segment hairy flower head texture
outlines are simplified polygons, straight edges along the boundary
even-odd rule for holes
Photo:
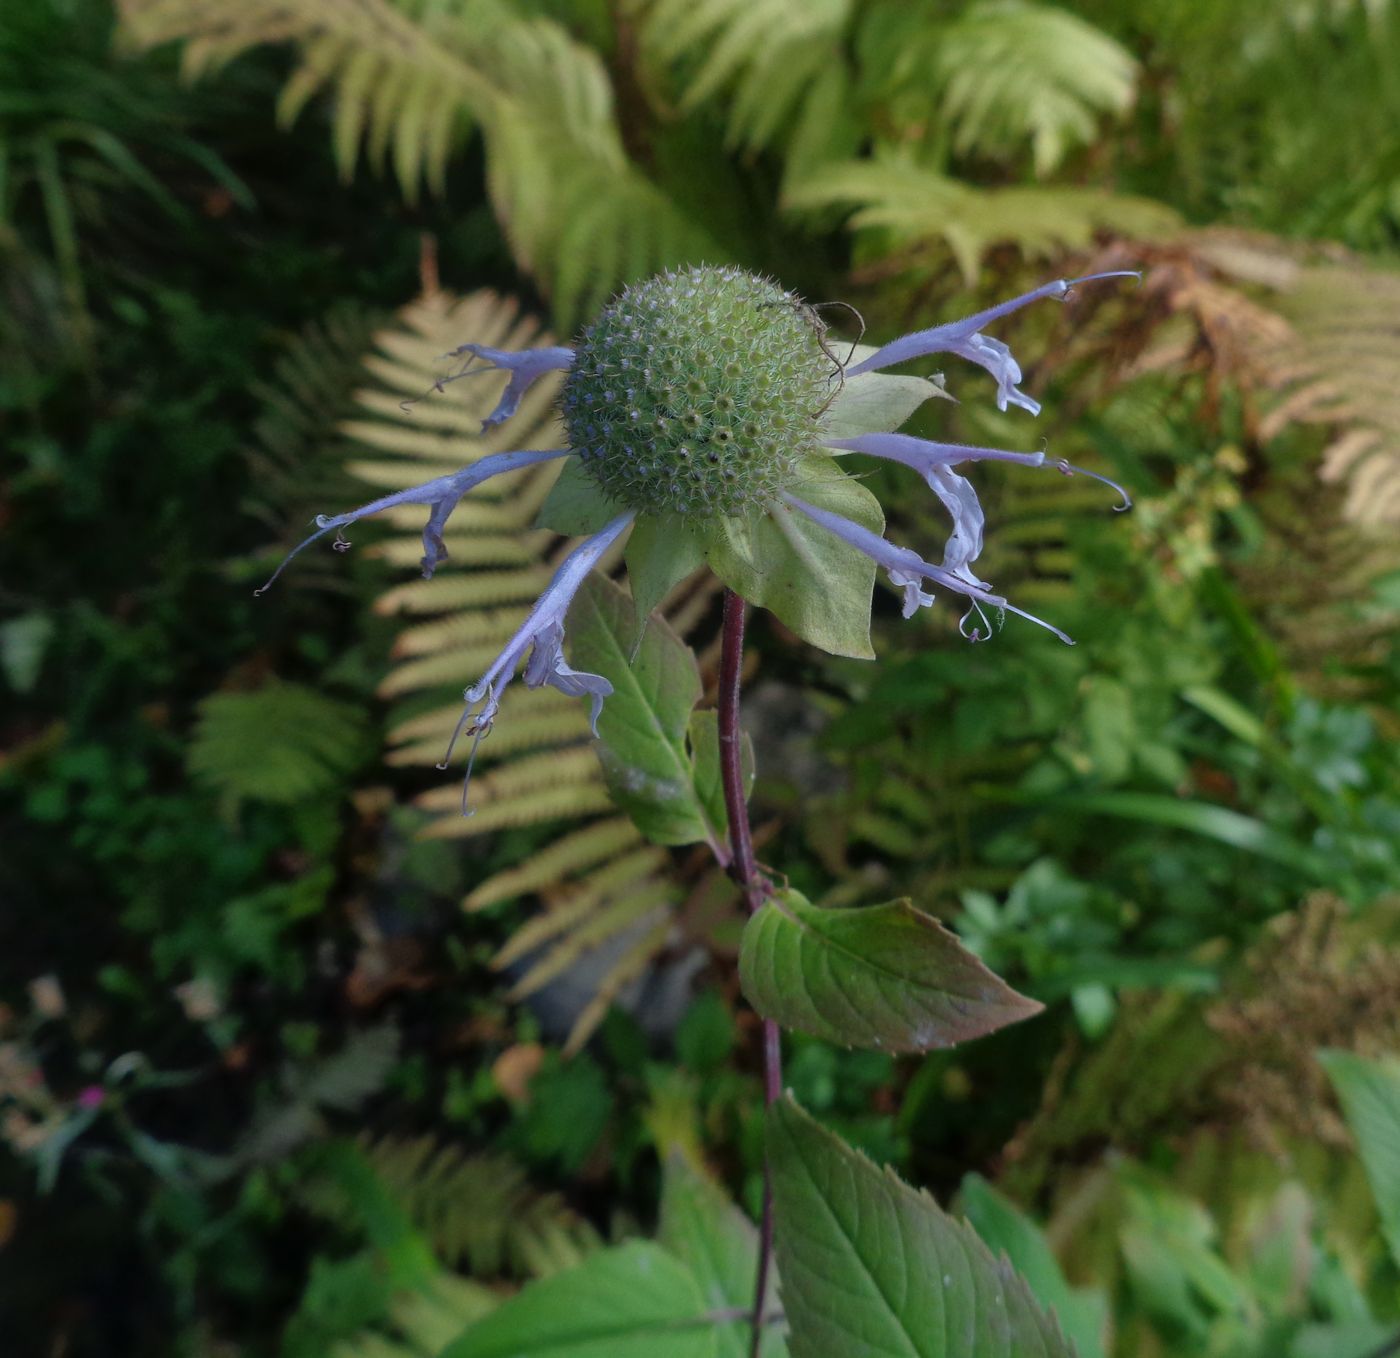
[[[871,588],[877,568],[903,593],[905,618],[934,603],[936,587],[969,601],[960,626],[971,641],[991,635],[987,610],[1026,617],[1072,645],[1066,634],[1012,605],[974,572],[983,545],[984,517],[974,486],[956,467],[989,459],[1075,474],[1079,469],[1036,453],[931,441],[893,432],[935,388],[923,379],[887,376],[883,370],[911,359],[949,352],[984,368],[995,378],[997,404],[1039,413],[1039,404],[1020,390],[1021,370],[1006,344],[983,328],[1039,299],[1063,299],[1080,283],[1136,275],[1116,272],[1054,282],[958,321],[911,333],[875,350],[834,346],[815,310],[776,284],[737,268],[697,266],[628,286],[580,336],[574,346],[507,352],[469,343],[455,352],[470,357],[460,376],[503,371],[508,384],[485,426],[508,420],[531,385],[549,372],[565,372],[560,406],[568,446],[488,455],[457,472],[316,521],[318,531],[290,552],[268,583],[309,543],[394,505],[426,505],[422,569],[427,578],[444,558],[443,527],[462,496],[489,478],[539,461],[568,459],[540,522],[587,538],[564,562],[496,661],[464,693],[467,705],[443,763],[463,733],[478,743],[495,721],[502,692],[523,662],[522,681],[590,699],[593,728],[612,686],[605,677],[572,669],[562,651],[567,611],[580,585],[608,549],[628,535],[626,559],[638,612],[643,617],[680,579],[706,564],[736,593],[770,610],[802,637],[834,653],[868,658]],[[852,452],[892,461],[915,471],[946,509],[952,524],[939,563],[886,539],[879,502],[838,461]]]

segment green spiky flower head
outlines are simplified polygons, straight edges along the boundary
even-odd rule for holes
[[[625,289],[581,336],[563,390],[562,409],[571,444],[588,476],[612,502],[643,513],[703,517],[734,514],[747,504],[768,501],[790,485],[801,458],[819,448],[820,416],[829,403],[837,370],[824,350],[820,321],[798,297],[757,276],[735,268],[698,266],[653,278]]]

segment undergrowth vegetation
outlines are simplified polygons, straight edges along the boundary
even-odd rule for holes
[[[558,475],[550,461],[492,480],[457,507],[436,577],[419,580],[422,514],[401,508],[304,553],[273,593],[252,595],[311,519],[508,449],[559,447],[556,376],[532,387],[509,428],[481,428],[504,384],[446,357],[465,341],[510,350],[567,341],[619,287],[674,265],[737,263],[819,302],[832,346],[880,343],[1057,276],[1135,269],[1142,282],[1009,319],[1050,454],[1124,483],[1135,509],[1115,517],[1089,480],[986,465],[987,573],[1021,605],[1073,633],[1074,649],[1016,623],[969,647],[947,605],[904,622],[894,591],[875,588],[875,664],[820,654],[767,616],[752,627],[745,703],[756,852],[797,898],[834,910],[908,897],[1045,1013],[968,1045],[910,1056],[788,1035],[784,1083],[815,1120],[780,1124],[819,1163],[829,1130],[932,1194],[1015,1266],[1081,1357],[1371,1358],[1400,1330],[1400,963],[1400,550],[1400,137],[1400,12],[1391,3],[956,0],[28,0],[0,7],[0,1313],[7,1354],[392,1358],[513,1351],[516,1298],[582,1314],[652,1269],[666,1323],[694,1273],[719,1321],[696,1354],[745,1354],[765,1151],[760,1025],[741,991],[742,898],[705,850],[619,806],[578,699],[513,687],[477,762],[466,819],[458,770],[439,767],[461,700],[570,549],[536,518]],[[637,653],[685,677],[672,740],[712,826],[724,822],[713,748],[721,586],[702,570],[667,593]],[[986,376],[951,368],[908,429],[927,438],[1024,449],[1027,429],[985,401]],[[899,469],[855,453],[843,461],[888,507],[891,539],[940,542],[947,527]]]

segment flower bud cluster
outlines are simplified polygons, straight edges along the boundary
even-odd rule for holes
[[[625,289],[581,336],[561,400],[570,444],[595,482],[614,503],[643,513],[705,516],[734,514],[747,505],[769,501],[790,485],[798,458],[820,446],[820,415],[833,390],[834,367],[822,348],[819,322],[799,298],[752,274],[730,267],[696,267],[656,277]]]

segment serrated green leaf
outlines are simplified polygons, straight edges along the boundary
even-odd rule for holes
[[[822,421],[825,435],[830,438],[851,438],[863,433],[897,431],[928,399],[936,398],[954,400],[940,384],[925,377],[892,375],[869,371],[845,380]],[[877,352],[873,346],[853,345],[833,341],[832,346],[848,367],[860,362]]]
[[[745,996],[764,1017],[836,1043],[898,1051],[927,1051],[979,1037],[1039,1012],[1042,1006],[1010,989],[934,919],[916,910],[907,899],[857,909],[819,909],[793,889],[775,892],[746,924],[741,947],[740,974]]]
[[[1374,1195],[1392,1258],[1400,1265],[1400,1061],[1393,1057],[1374,1061],[1342,1050],[1320,1052],[1319,1058],[1335,1088],[1357,1145]]]
[[[722,582],[751,603],[769,609],[802,639],[833,654],[862,659],[874,658],[868,633],[876,565],[869,558],[803,514],[781,503],[703,522],[697,530],[704,540],[706,561]],[[791,489],[798,498],[848,518],[874,532],[883,533],[884,516],[877,500],[862,484],[842,472],[832,457],[811,454],[801,461]]]
[[[768,1118],[768,1152],[772,1173],[782,1300],[790,1328],[789,1347],[793,1358],[832,1358],[860,1353],[889,1358],[1074,1358],[1074,1349],[1005,1259],[996,1259],[970,1227],[946,1215],[931,1199],[875,1165],[818,1124],[788,1098],[773,1105]]]
[[[596,1253],[576,1268],[533,1283],[463,1333],[443,1350],[440,1358],[658,1358],[719,1358],[715,1326],[705,1319],[709,1308],[694,1273],[667,1251],[651,1243],[637,1241]]]
[[[676,585],[704,565],[704,543],[691,526],[681,517],[644,515],[638,518],[626,547],[625,560],[639,628]]]
[[[607,497],[587,473],[580,459],[576,456],[565,460],[563,468],[537,515],[536,526],[568,536],[580,536],[597,532],[623,512],[623,508]]]
[[[662,619],[654,620],[643,639],[635,660],[629,663],[634,610],[624,591],[596,574],[586,581],[571,609],[569,624],[574,665],[606,676],[615,686],[600,715],[598,753],[614,801],[652,842],[677,845],[705,841],[720,842],[721,830],[709,821],[696,789],[694,767],[686,747],[686,729],[702,691],[697,663],[692,652]]]
[[[1053,1310],[1080,1358],[1104,1358],[1104,1335],[1108,1312],[1107,1296],[1099,1289],[1077,1289],[1070,1287],[1041,1229],[977,1173],[964,1178],[960,1194],[962,1211],[983,1242],[996,1253],[1004,1253],[1042,1304]]]
[[[697,794],[710,822],[723,833],[727,833],[728,819],[721,774],[718,726],[718,713],[711,709],[693,712],[688,728],[689,746],[694,772],[694,783]],[[740,761],[745,799],[751,791],[755,776],[756,762],[752,739],[747,733],[740,733]]]
[[[756,1277],[758,1230],[718,1186],[692,1168],[680,1153],[673,1153],[665,1164],[657,1242],[691,1268],[712,1311],[747,1310],[752,1306]],[[718,1358],[748,1358],[750,1337],[747,1320],[716,1326]],[[778,1358],[787,1351],[779,1334],[770,1328],[764,1335],[763,1358]],[[777,1309],[777,1278],[771,1270],[764,1314]]]

